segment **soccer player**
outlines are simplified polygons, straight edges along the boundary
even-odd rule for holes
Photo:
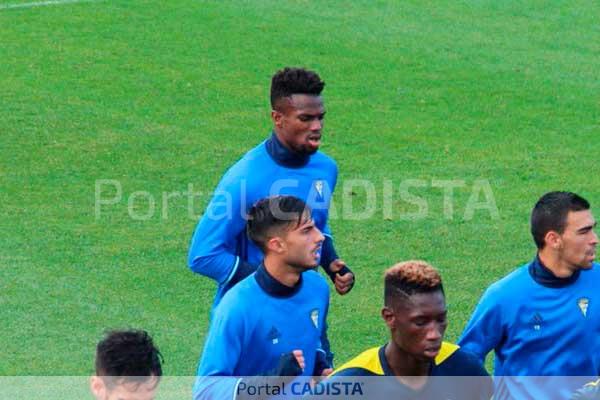
[[[435,268],[423,261],[407,261],[396,264],[385,272],[384,291],[384,306],[381,311],[382,317],[390,331],[391,340],[385,345],[369,349],[340,367],[322,383],[325,387],[315,391],[315,399],[321,394],[333,394],[336,383],[366,382],[361,390],[362,398],[403,399],[490,399],[492,380],[477,358],[456,345],[443,341],[447,323],[447,310],[441,277]],[[346,393],[348,398],[357,397],[356,393]],[[337,394],[344,395],[339,390],[344,387],[338,384]],[[364,377],[385,377],[378,379],[369,379]],[[345,398],[331,395],[330,398]],[[357,380],[350,377],[362,377]]]
[[[195,272],[215,280],[218,284],[214,307],[231,287],[256,270],[264,256],[262,249],[247,238],[245,231],[245,216],[250,207],[259,200],[277,194],[293,195],[304,200],[311,208],[316,227],[326,235],[318,262],[334,282],[337,292],[344,295],[352,288],[354,275],[337,255],[327,222],[331,197],[337,181],[337,166],[333,160],[318,150],[321,142],[325,111],[321,93],[325,84],[315,72],[300,68],[283,68],[272,77],[271,96],[273,131],[270,137],[251,150],[228,170],[221,180],[194,233],[189,251],[189,267]]]
[[[147,332],[140,330],[126,330],[124,331],[113,331],[109,333],[97,345],[95,365],[95,375],[91,378],[90,387],[95,398],[99,400],[152,400],[162,374],[162,355]]]
[[[265,253],[264,261],[255,272],[228,291],[215,309],[197,373],[198,377],[194,390],[194,399],[243,398],[247,393],[244,389],[258,386],[251,380],[214,378],[213,377],[323,375],[331,372],[321,349],[321,337],[325,324],[329,298],[329,289],[324,279],[312,269],[317,265],[324,237],[316,226],[309,209],[303,201],[293,196],[277,196],[259,201],[249,212],[247,229],[250,237]]]
[[[459,341],[462,347],[474,353],[483,361],[492,348],[495,353],[495,395],[496,399],[519,398],[537,398],[568,399],[573,391],[582,385],[582,376],[598,376],[600,372],[600,307],[600,266],[594,262],[598,238],[594,230],[596,222],[590,210],[590,204],[577,194],[569,192],[551,192],[542,196],[535,205],[531,215],[531,231],[538,250],[535,258],[489,287],[480,300]],[[553,378],[531,378],[536,376]]]

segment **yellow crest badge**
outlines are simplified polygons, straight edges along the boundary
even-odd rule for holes
[[[582,313],[584,317],[587,317],[587,313],[589,305],[589,299],[587,298],[580,298],[577,303],[578,303],[578,306]]]

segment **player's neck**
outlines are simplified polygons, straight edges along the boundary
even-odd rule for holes
[[[423,387],[427,381],[432,361],[426,360],[418,359],[411,355],[406,353],[400,349],[392,341],[387,344],[385,351],[385,356],[390,368],[399,381],[413,389],[417,390]]]
[[[275,257],[271,257],[267,256],[264,260],[264,264],[265,268],[269,274],[276,280],[282,284],[289,287],[293,287],[297,284],[300,279],[301,271],[292,267]]]
[[[296,157],[306,157],[306,155],[297,152],[284,140],[284,136],[280,133],[278,132],[276,128],[273,129],[273,130],[275,138],[276,138],[278,143],[286,150],[292,155]]]
[[[572,276],[575,271],[570,265],[562,260],[557,253],[547,246],[545,248],[539,251],[538,256],[542,264],[549,270],[558,278],[567,278]]]

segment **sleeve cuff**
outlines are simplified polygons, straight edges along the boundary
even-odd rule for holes
[[[328,235],[325,235],[325,239],[322,245],[321,253],[321,257],[320,264],[332,281],[335,281],[335,274],[330,269],[330,263],[339,258],[335,250],[332,237]]]

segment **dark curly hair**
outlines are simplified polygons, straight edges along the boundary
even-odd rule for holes
[[[159,350],[154,344],[152,339],[146,331],[142,330],[117,330],[108,332],[102,340],[97,344],[95,367],[97,376],[105,377],[120,380],[141,382],[145,381],[150,377],[158,377],[162,376],[162,356]]]
[[[272,109],[277,109],[280,107],[279,102],[280,99],[289,97],[296,94],[320,95],[325,85],[317,73],[303,68],[290,67],[286,67],[276,72],[272,79],[270,96]]]

